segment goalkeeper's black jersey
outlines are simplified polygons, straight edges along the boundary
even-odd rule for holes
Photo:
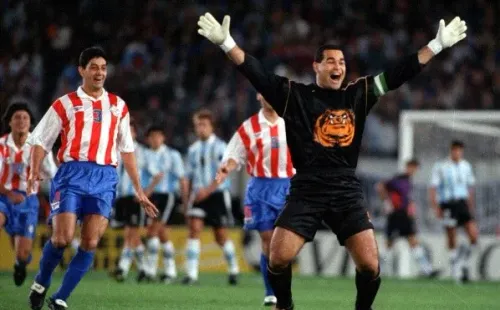
[[[256,59],[246,53],[244,63],[237,67],[273,107],[280,116],[284,118],[286,126],[287,142],[290,150],[293,163],[298,173],[319,170],[334,170],[338,168],[356,168],[367,114],[377,101],[379,97],[388,91],[398,87],[420,71],[420,66],[417,55],[411,55],[390,69],[376,76],[367,76],[350,83],[340,90],[323,89],[314,84],[305,85],[291,81],[283,77],[268,73]]]

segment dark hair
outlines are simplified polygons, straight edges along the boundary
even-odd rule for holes
[[[316,50],[314,60],[317,63],[323,62],[322,61],[324,57],[324,51],[327,50],[338,50],[342,51],[342,50],[338,45],[332,44],[326,44],[322,45]]]
[[[200,110],[194,114],[193,118],[196,119],[208,119],[213,127],[214,125],[214,116],[212,112],[210,110],[206,109],[202,109]]]
[[[149,127],[146,133],[147,138],[150,134],[154,132],[158,132],[164,135],[165,135],[163,127],[162,127],[158,125],[153,125]]]
[[[415,158],[412,159],[408,161],[407,161],[406,165],[409,166],[418,166],[416,167],[420,166],[420,162]]]
[[[463,142],[459,140],[453,140],[451,143],[451,148],[464,148],[464,146],[465,146]]]
[[[79,57],[79,66],[85,68],[88,64],[93,58],[101,57],[105,59],[107,62],[107,56],[105,52],[102,48],[97,46],[93,46],[85,49],[82,51]]]
[[[24,111],[28,113],[30,117],[31,124],[33,125],[34,121],[34,118],[32,112],[27,104],[22,102],[12,102],[14,103],[10,104],[3,116],[2,118],[2,122],[3,122],[5,127],[3,131],[7,131],[8,129],[9,124],[14,114],[18,111]]]

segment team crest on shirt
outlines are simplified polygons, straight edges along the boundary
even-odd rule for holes
[[[274,149],[279,149],[279,138],[274,136],[272,137],[271,138],[271,148]]]
[[[99,124],[102,120],[102,110],[100,109],[94,109],[93,112],[93,118],[94,122],[99,122]]]
[[[11,166],[13,170],[14,173],[18,175],[21,175],[24,169],[24,164],[22,163],[13,163]]]

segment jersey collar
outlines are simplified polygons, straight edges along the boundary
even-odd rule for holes
[[[264,109],[260,109],[258,115],[258,119],[260,124],[266,124],[270,126],[271,127],[277,125],[281,120],[281,118],[279,116],[277,119],[275,122],[275,123],[270,122],[265,116],[263,110]]]
[[[103,87],[103,91],[100,97],[98,98],[91,97],[91,96],[86,93],[85,92],[80,85],[77,90],[77,96],[83,99],[87,99],[93,101],[101,101],[106,95],[107,97],[107,92]]]
[[[9,147],[13,148],[16,152],[19,152],[22,148],[22,146],[20,150],[17,146],[14,141],[12,133],[9,133],[7,137],[7,139],[6,143]],[[28,133],[27,139],[26,141],[27,141],[31,134],[32,133]],[[26,142],[25,141],[25,143],[26,146]]]

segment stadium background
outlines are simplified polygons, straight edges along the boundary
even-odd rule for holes
[[[4,112],[9,103],[20,100],[28,103],[39,120],[54,98],[74,90],[80,83],[77,67],[77,57],[83,48],[96,44],[103,46],[109,55],[108,76],[105,88],[124,98],[139,126],[140,141],[148,126],[161,123],[167,135],[167,143],[183,152],[195,139],[190,121],[192,113],[198,108],[207,107],[217,115],[217,134],[227,141],[241,122],[259,109],[254,89],[233,67],[221,51],[196,33],[198,15],[208,11],[219,17],[228,12],[232,17],[232,34],[238,44],[277,73],[307,83],[315,81],[311,67],[314,50],[320,43],[335,42],[344,47],[347,60],[348,80],[378,71],[391,61],[426,44],[435,35],[435,27],[440,17],[449,20],[457,14],[467,21],[469,28],[466,42],[440,54],[421,75],[410,83],[382,98],[367,119],[359,170],[375,225],[380,232],[384,223],[379,202],[375,195],[374,186],[376,182],[397,172],[399,122],[401,112],[411,110],[489,110],[495,114],[500,107],[500,75],[499,24],[496,17],[500,15],[498,1],[472,0],[443,4],[428,0],[349,0],[339,1],[313,0],[305,2],[256,0],[252,1],[137,1],[131,0],[35,1],[1,1],[0,98],[0,115]],[[482,237],[481,250],[475,261],[478,267],[472,275],[487,279],[500,280],[500,248],[495,234],[499,234],[500,212],[495,202],[500,200],[500,175],[490,175],[492,182],[487,189],[478,189],[478,201],[494,201],[487,204],[478,203],[478,219]],[[325,233],[318,234],[317,242],[308,245],[299,259],[296,268],[307,274],[352,274],[353,269],[333,238]],[[419,201],[419,229],[425,234],[424,243],[436,264],[446,267],[446,253],[438,222],[434,220],[424,199],[428,175],[423,171],[417,176]],[[122,242],[119,230],[109,229],[100,247],[96,262],[96,268],[112,268]],[[247,263],[242,270],[250,270],[258,258],[258,241],[254,234],[245,235],[237,228],[232,232],[238,241],[238,250]],[[210,234],[203,235],[203,249],[209,249],[202,257],[202,270],[220,271],[226,269]],[[234,211],[241,224],[241,200],[247,176],[242,172],[233,177],[233,191]],[[13,263],[8,240],[3,232],[0,236],[0,269],[10,269]],[[41,246],[46,235],[42,214],[36,242],[35,260],[30,268],[36,268]],[[402,277],[415,274],[403,250],[400,259]],[[179,249],[183,249],[185,230],[180,226],[174,233],[174,241]],[[466,150],[466,157],[482,151],[474,147]],[[432,149],[434,137],[428,136],[426,147]],[[41,195],[45,213],[48,209],[45,198]],[[182,224],[182,216],[177,213],[178,224]]]

